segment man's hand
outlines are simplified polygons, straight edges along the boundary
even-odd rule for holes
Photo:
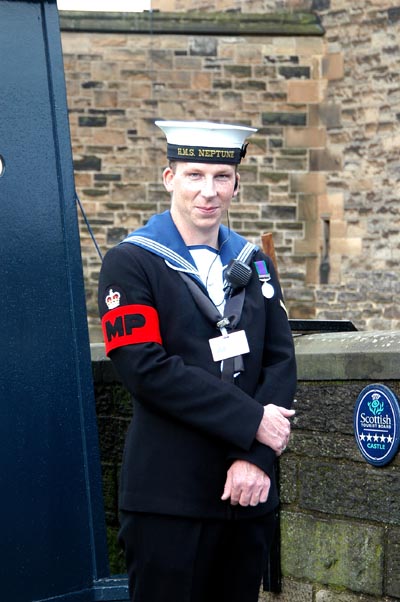
[[[221,500],[228,500],[230,497],[230,504],[235,505],[239,504],[242,506],[255,506],[266,501],[268,497],[270,486],[270,478],[260,468],[253,464],[243,460],[236,460],[231,466],[228,471],[223,494]]]
[[[264,414],[256,434],[256,439],[260,442],[272,448],[278,456],[284,451],[288,443],[290,432],[290,423],[288,419],[295,414],[295,410],[289,410],[283,407],[270,404],[264,407]]]

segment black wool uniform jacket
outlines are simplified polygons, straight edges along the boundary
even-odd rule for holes
[[[107,351],[124,384],[132,394],[134,409],[125,444],[120,489],[120,507],[125,510],[204,518],[243,518],[260,516],[274,509],[279,503],[274,469],[276,456],[272,449],[257,442],[255,436],[263,414],[263,406],[272,403],[290,408],[297,384],[293,340],[278,281],[271,260],[258,250],[251,261],[252,275],[246,288],[242,314],[237,329],[246,331],[250,352],[243,355],[244,369],[233,383],[222,381],[220,363],[213,360],[208,339],[221,335],[218,329],[200,310],[179,272],[171,268],[163,258],[139,246],[125,242],[110,250],[104,258],[99,281],[99,304]],[[229,501],[221,501],[228,468],[235,459],[247,460],[259,466],[271,479],[271,488],[267,502],[254,507],[231,506]],[[264,260],[268,267],[275,293],[271,299],[266,299],[261,292],[261,284],[253,261]]]

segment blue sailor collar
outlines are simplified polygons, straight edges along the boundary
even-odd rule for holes
[[[176,270],[185,272],[199,279],[199,274],[194,261],[187,247],[174,223],[169,210],[159,214],[152,216],[146,225],[128,235],[120,244],[127,242],[141,247],[163,258],[170,267]],[[221,225],[219,232],[219,246],[222,265],[226,266],[230,260],[235,258],[245,262],[258,247],[246,241],[243,237]]]

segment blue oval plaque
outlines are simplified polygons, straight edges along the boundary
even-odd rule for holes
[[[356,441],[361,453],[369,463],[378,466],[382,466],[390,462],[398,450],[400,439],[400,412],[399,403],[396,396],[389,387],[381,384],[371,384],[364,388],[358,396],[354,412],[354,430]]]

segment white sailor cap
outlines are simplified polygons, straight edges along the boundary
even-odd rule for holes
[[[155,124],[165,133],[167,140],[167,156],[169,160],[176,160],[188,162],[197,162],[231,164],[238,164],[245,155],[247,146],[244,140],[258,129],[245,126],[215,123],[211,122],[171,121],[156,121]]]

